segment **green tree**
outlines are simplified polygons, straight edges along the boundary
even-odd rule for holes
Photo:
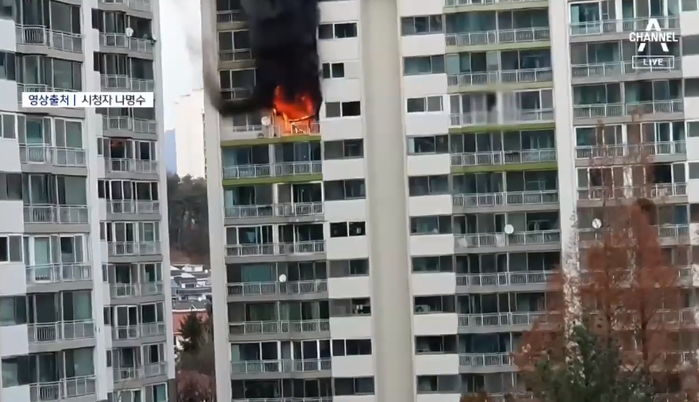
[[[204,340],[204,329],[203,324],[196,312],[192,311],[182,320],[181,335],[183,339],[182,344],[182,349],[184,352],[195,353],[198,351]]]

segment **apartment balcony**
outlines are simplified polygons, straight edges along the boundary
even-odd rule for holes
[[[53,382],[46,382],[34,383],[29,385],[30,397],[30,402],[49,402],[69,400],[75,398],[82,397],[95,394],[96,390],[96,379],[94,375],[86,376],[66,378]]]
[[[325,332],[329,331],[329,319],[314,319],[312,320],[276,321],[248,321],[236,323],[229,323],[229,335],[258,334],[277,334],[300,333],[310,333]]]
[[[232,399],[231,402],[332,402],[334,398],[327,396],[329,397],[299,397],[277,398],[254,398]]]
[[[153,79],[145,79],[133,78],[127,75],[107,74],[101,74],[101,87],[103,91],[122,91],[145,92],[151,92],[154,90],[155,84]]]
[[[623,34],[632,32],[645,31],[648,25],[649,17],[643,17],[641,18],[609,20],[603,20],[580,23],[570,23],[571,37],[594,36],[609,34]],[[679,30],[679,17],[675,16],[664,17],[660,16],[651,18],[657,19],[661,27],[664,31],[669,30]]]
[[[621,144],[576,146],[576,159],[589,159],[601,161],[617,160],[621,163],[628,162],[635,162],[644,157],[672,156],[673,157],[680,155],[685,159],[687,150],[685,141],[662,141],[658,142],[650,142],[638,144]]]
[[[325,240],[314,240],[292,243],[277,243],[255,244],[239,244],[226,246],[228,257],[266,256],[296,255],[300,255],[325,252]]]
[[[219,62],[238,61],[244,61],[253,60],[253,57],[251,49],[228,49],[226,50],[219,50],[218,55],[219,53]]]
[[[146,174],[158,174],[158,169],[159,165],[158,161],[152,160],[121,158],[105,158],[105,170],[110,173],[120,173],[124,172]]]
[[[163,282],[145,282],[143,283],[116,283],[110,284],[110,294],[112,298],[133,297],[163,295]]]
[[[109,256],[126,256],[149,255],[157,255],[161,253],[161,245],[160,241],[145,241],[141,242],[131,241],[109,241],[108,246]]]
[[[26,276],[27,284],[54,284],[67,282],[86,281],[91,281],[91,265],[88,263],[61,263],[41,265],[31,265],[26,267]]]
[[[592,78],[596,81],[617,81],[625,79],[639,79],[638,75],[653,73],[679,72],[682,70],[681,65],[681,58],[679,57],[674,59],[673,63],[670,67],[649,66],[648,68],[640,69],[634,68],[632,61],[618,61],[602,63],[572,65],[572,81]]]
[[[146,323],[130,325],[122,325],[114,326],[112,332],[113,340],[129,340],[150,337],[159,337],[165,335],[166,327],[164,322],[154,322],[152,323]]]
[[[24,219],[25,223],[36,224],[88,224],[88,206],[62,205],[24,205]]]
[[[546,3],[548,0],[445,0],[445,7],[460,7],[475,6],[477,7],[486,5],[511,4],[536,3]]]
[[[673,198],[683,197],[687,197],[687,183],[681,182],[676,183],[658,183],[639,186],[616,187],[612,188],[606,187],[593,187],[578,189],[578,201],[611,201],[628,199],[632,200],[640,198],[646,198],[651,199],[657,202],[664,201],[672,201]]]
[[[105,131],[112,130],[126,131],[138,133],[151,134],[157,134],[157,122],[154,120],[134,118],[127,116],[105,116],[103,118],[103,128]]]
[[[82,339],[89,339],[94,338],[95,327],[92,320],[79,320],[75,321],[63,321],[48,323],[32,323],[27,325],[28,329],[28,342],[31,344],[41,344]]]
[[[548,123],[552,122],[554,118],[554,109],[535,109],[521,110],[506,112],[501,112],[496,109],[491,111],[476,111],[467,113],[455,114],[451,114],[451,126],[470,126],[493,125],[512,125],[543,122]]]
[[[261,360],[235,361],[231,362],[231,371],[232,375],[240,374],[283,373],[298,373],[322,371],[327,371],[331,369],[331,358],[320,358],[318,359],[312,359],[294,360],[290,359],[272,360]]]
[[[99,0],[99,4],[112,5],[122,5],[133,10],[147,12],[151,12],[152,10],[151,0]]]
[[[541,82],[551,82],[553,79],[551,68],[535,68],[531,69],[502,70],[498,71],[474,72],[447,76],[448,87],[460,87],[471,88],[477,86],[483,86],[503,84],[525,84]]]
[[[160,202],[151,200],[107,200],[107,212],[111,214],[160,214]]]
[[[241,10],[218,10],[217,13],[217,23],[222,24],[230,23],[235,22],[243,22],[247,21],[246,17]]]
[[[322,215],[324,210],[323,203],[319,201],[320,202],[293,203],[287,203],[263,205],[251,205],[229,206],[225,207],[225,217],[238,219],[245,218],[274,217],[304,217]]]
[[[484,331],[491,332],[498,327],[513,327],[512,330],[519,331],[527,330],[536,322],[544,322],[544,320],[553,320],[553,316],[542,311],[540,312],[517,312],[462,314],[458,315],[458,322],[459,330],[466,332],[477,331]]]
[[[21,163],[28,164],[37,164],[61,167],[86,167],[86,150],[79,148],[74,148],[58,147],[42,144],[20,144],[19,147]]]
[[[473,372],[496,371],[513,371],[517,369],[511,352],[502,352],[500,353],[463,353],[459,354],[459,365],[462,372]]]
[[[82,43],[83,39],[81,34],[57,31],[53,30],[41,25],[23,25],[17,24],[16,29],[17,45],[41,46],[56,50],[78,54],[82,53]]]
[[[495,247],[495,248],[512,246],[553,245],[560,245],[561,241],[561,237],[560,230],[557,229],[553,230],[546,230],[517,232],[509,235],[504,233],[488,233],[466,234],[454,234],[457,249],[464,248]]]
[[[167,362],[161,362],[157,363],[145,364],[143,366],[129,367],[115,367],[113,372],[114,374],[114,382],[123,382],[140,379],[167,375]]]
[[[251,97],[254,91],[253,87],[236,87],[234,88],[221,88],[221,95],[224,100],[239,100],[246,99]]]
[[[223,171],[223,175],[224,179],[240,179],[255,178],[278,177],[282,177],[299,175],[320,174],[322,171],[322,161],[299,161],[297,162],[285,162],[266,164],[246,165],[224,166]]]
[[[464,193],[458,194],[454,194],[452,198],[454,207],[469,208],[469,209],[476,208],[512,207],[557,206],[559,201],[558,190],[541,190],[537,191],[513,191],[493,193],[468,194]]]
[[[150,39],[131,37],[128,36],[124,33],[100,33],[100,45],[106,49],[115,50],[129,51],[143,54],[152,55],[154,47],[154,41]]]
[[[530,149],[501,151],[470,153],[451,154],[451,162],[452,166],[473,166],[496,165],[519,164],[547,162],[552,162],[556,161],[556,148],[546,148],[542,149]]]
[[[327,280],[320,280],[293,281],[289,282],[262,282],[228,283],[228,296],[250,296],[273,295],[292,295],[315,294],[327,292]]]
[[[478,288],[483,287],[522,287],[543,285],[547,285],[556,273],[553,271],[514,271],[510,272],[489,273],[469,274],[456,274],[456,287]]]
[[[450,33],[446,35],[446,47],[452,46],[462,47],[488,45],[505,44],[523,44],[546,41],[550,41],[550,31],[549,27],[533,27],[529,28],[525,28],[501,30],[495,30],[475,32],[457,33]]]
[[[676,99],[672,100],[662,100],[623,104],[625,103],[614,103],[610,104],[606,103],[582,105],[574,105],[574,119],[593,119],[609,117],[623,117],[639,115],[642,117],[645,115],[679,113],[684,113],[684,103],[683,99]]]
[[[662,224],[653,226],[657,233],[658,238],[661,244],[665,245],[672,244],[688,244],[690,239],[689,232],[689,224]],[[584,244],[586,243],[604,240],[604,236],[607,231],[603,228],[596,230],[592,228],[579,228],[577,231],[580,242]]]

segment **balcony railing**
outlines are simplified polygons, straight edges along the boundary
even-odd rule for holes
[[[217,23],[222,23],[241,22],[246,20],[242,10],[224,10],[222,11],[217,11]]]
[[[82,376],[62,379],[54,382],[43,382],[31,384],[29,386],[31,402],[50,402],[95,394],[96,382],[95,376]]]
[[[231,402],[332,402],[334,398],[330,397],[290,397],[288,398],[245,398],[241,399],[237,398],[233,398]]]
[[[509,83],[527,83],[552,81],[553,77],[551,68],[535,68],[533,69],[499,70],[498,71],[476,72],[466,73],[455,75],[448,75],[448,86],[464,86],[468,87],[482,85]]]
[[[456,274],[456,286],[513,286],[537,284],[546,284],[554,276],[555,272],[551,271],[523,271],[519,272],[482,273],[478,274]]]
[[[219,61],[233,61],[250,60],[253,58],[251,49],[229,49],[225,50],[219,50]]]
[[[684,102],[681,98],[672,100],[663,100],[624,104],[620,103],[608,104],[602,103],[598,104],[578,105],[574,105],[574,117],[578,119],[590,119],[602,117],[610,117],[629,116],[637,114],[644,115],[650,115],[656,113],[680,113],[684,112]]]
[[[584,78],[593,77],[597,78],[604,77],[611,77],[618,78],[627,74],[644,73],[656,71],[681,71],[681,58],[675,58],[671,69],[666,66],[650,66],[641,70],[634,68],[632,61],[620,61],[601,63],[572,65],[572,78]]]
[[[105,164],[107,172],[129,172],[151,174],[158,174],[158,161],[152,160],[121,158],[105,158]]]
[[[457,207],[488,207],[510,205],[531,205],[554,204],[559,203],[558,190],[543,190],[539,191],[509,192],[472,194],[453,194],[453,205]]]
[[[641,186],[613,187],[615,188],[603,187],[593,187],[578,189],[578,200],[600,200],[624,198],[640,198],[661,199],[669,197],[687,196],[687,183],[656,183]]]
[[[485,354],[477,353],[467,353],[459,354],[459,363],[461,367],[487,367],[510,366],[514,364],[511,353],[504,352],[502,353],[489,353]]]
[[[299,161],[297,162],[285,162],[266,164],[243,165],[229,166],[224,166],[223,171],[224,179],[235,179],[246,178],[267,177],[274,176],[278,177],[307,174],[314,174],[321,173],[322,169],[322,161]]]
[[[613,158],[618,157],[633,156],[640,157],[644,156],[667,155],[681,155],[686,154],[686,141],[662,141],[660,142],[652,142],[637,144],[616,144],[602,145],[576,146],[576,158],[581,159]]]
[[[160,201],[134,200],[107,200],[107,211],[112,214],[160,214]]]
[[[229,323],[229,333],[232,335],[251,334],[284,333],[297,333],[320,332],[329,331],[329,320],[325,319],[316,319],[312,320],[290,321],[249,321],[238,323]]]
[[[17,43],[22,45],[41,46],[45,46],[52,49],[74,53],[82,53],[82,35],[74,33],[56,31],[40,25],[16,25],[16,29]]]
[[[515,110],[501,113],[497,110],[489,111],[477,111],[466,113],[459,113],[451,114],[451,126],[457,126],[482,125],[503,124],[519,124],[535,122],[547,122],[552,121],[554,117],[554,113],[553,109],[531,109],[527,110]]]
[[[49,205],[24,205],[24,219],[25,223],[45,223],[68,224],[84,224],[88,223],[88,206]]]
[[[103,118],[103,128],[106,130],[117,130],[130,131],[140,133],[155,134],[157,131],[157,124],[155,120],[142,119],[129,117],[129,116],[105,116]]]
[[[446,34],[446,46],[469,46],[486,45],[502,43],[526,43],[538,41],[546,41],[550,40],[550,32],[549,27],[534,27],[530,28],[525,28],[502,30]]]
[[[294,360],[290,359],[272,360],[259,360],[237,361],[231,362],[232,373],[237,374],[281,373],[303,372],[331,370],[331,358],[321,358],[319,359],[312,359]]]
[[[160,362],[156,363],[144,364],[143,366],[129,367],[114,367],[114,380],[118,382],[151,377],[160,376],[167,374],[167,366],[166,362]]]
[[[683,242],[689,241],[689,224],[663,224],[653,226],[657,233],[659,240]],[[598,230],[591,228],[580,228],[577,230],[580,241],[587,241],[602,240],[609,229],[602,228]]]
[[[113,298],[124,297],[133,297],[155,295],[159,295],[163,294],[163,282],[145,282],[143,283],[115,283],[110,285],[110,293]]]
[[[455,7],[475,5],[476,6],[488,5],[497,4],[517,4],[531,2],[537,2],[542,0],[445,0],[445,7]]]
[[[28,341],[31,343],[40,343],[55,342],[65,340],[85,339],[94,337],[94,324],[92,320],[64,321],[45,323],[36,323],[28,324]]]
[[[136,92],[149,92],[154,90],[154,80],[150,79],[146,79],[132,78],[128,75],[106,74],[101,74],[101,86],[104,91],[128,91],[130,90]]]
[[[150,0],[98,0],[103,4],[113,4],[124,5],[132,9],[139,11],[151,12],[152,9]]]
[[[245,218],[268,217],[274,216],[279,217],[294,217],[318,215],[323,214],[323,202],[306,202],[304,203],[288,203],[264,205],[259,205],[229,206],[225,208],[225,214],[227,218]]]
[[[150,39],[132,37],[128,37],[125,33],[100,33],[100,45],[109,48],[113,48],[127,50],[140,53],[149,54],[153,54],[154,41]]]
[[[313,241],[307,241],[292,243],[277,243],[255,244],[248,244],[226,245],[228,257],[275,255],[304,254],[311,253],[321,253],[325,251],[325,244],[324,240],[315,240]]]
[[[161,253],[161,245],[160,241],[145,241],[141,242],[129,241],[112,241],[108,243],[109,255],[112,256],[146,255],[156,255]]]
[[[504,233],[454,234],[457,247],[501,247],[508,246],[531,245],[561,244],[560,230],[548,230],[519,232],[508,235]]]
[[[60,263],[56,264],[36,265],[27,266],[26,271],[26,275],[27,283],[39,284],[48,283],[74,282],[77,281],[87,281],[91,280],[91,265],[88,263]]]
[[[76,148],[56,147],[43,144],[20,144],[19,148],[20,152],[20,159],[21,163],[36,164],[41,164],[70,167],[86,167],[86,152],[84,149]]]
[[[643,17],[641,18],[611,20],[604,20],[579,23],[574,23],[570,25],[571,31],[571,36],[598,35],[608,33],[625,33],[639,31],[645,31],[648,25],[649,17]],[[651,17],[657,19],[662,29],[679,29],[679,17],[675,16],[670,16],[666,17]]]
[[[282,283],[280,282],[262,282],[232,283],[228,284],[228,294],[231,296],[247,296],[277,294],[307,294],[325,292],[327,291],[327,280],[308,280],[306,281],[294,281]]]
[[[469,328],[518,325],[521,326],[529,326],[538,320],[544,320],[550,318],[546,312],[505,312],[503,313],[464,314],[458,315],[458,323],[460,328]]]
[[[451,154],[451,162],[453,166],[499,165],[508,164],[515,164],[556,161],[556,148],[548,148],[546,149],[517,150],[484,152]]]
[[[128,325],[118,325],[113,327],[113,339],[118,340],[137,339],[143,337],[163,336],[165,333],[165,322],[154,322],[152,323],[147,323]]]

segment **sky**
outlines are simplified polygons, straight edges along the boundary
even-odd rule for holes
[[[180,96],[188,94],[194,89],[202,88],[202,72],[201,23],[200,0],[166,0],[160,2],[160,18],[163,68],[164,126],[166,130],[173,129],[175,124],[174,109],[175,103]]]

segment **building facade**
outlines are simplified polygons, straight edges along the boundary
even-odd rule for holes
[[[699,258],[697,231],[699,190],[699,10],[697,0],[487,0],[321,0],[318,44],[324,101],[317,128],[289,135],[251,113],[222,118],[209,100],[205,108],[205,133],[210,220],[213,303],[216,336],[218,396],[223,401],[459,401],[460,395],[487,392],[497,401],[509,394],[524,398],[529,396],[511,357],[525,332],[548,306],[547,282],[585,236],[594,236],[592,222],[601,208],[604,189],[610,186],[632,197],[636,187],[650,188],[660,239],[672,260],[693,274]],[[245,18],[238,0],[203,1],[204,44],[218,50],[204,66],[217,71],[222,97],[234,100],[249,97],[255,84],[255,65]],[[644,49],[629,41],[629,32],[645,31],[651,18],[657,20],[663,32],[674,32],[680,40],[665,51],[659,42]],[[657,69],[635,64],[634,56],[674,56],[672,65]],[[639,151],[648,156],[649,165],[637,166],[622,158]]]
[[[172,401],[174,366],[169,271],[165,166],[160,161],[162,153],[162,113],[158,2],[147,0],[4,1],[0,6],[0,114],[3,118],[0,139],[0,312],[1,401],[161,401]],[[22,108],[22,92],[155,92],[155,108],[142,109],[128,108]]]

